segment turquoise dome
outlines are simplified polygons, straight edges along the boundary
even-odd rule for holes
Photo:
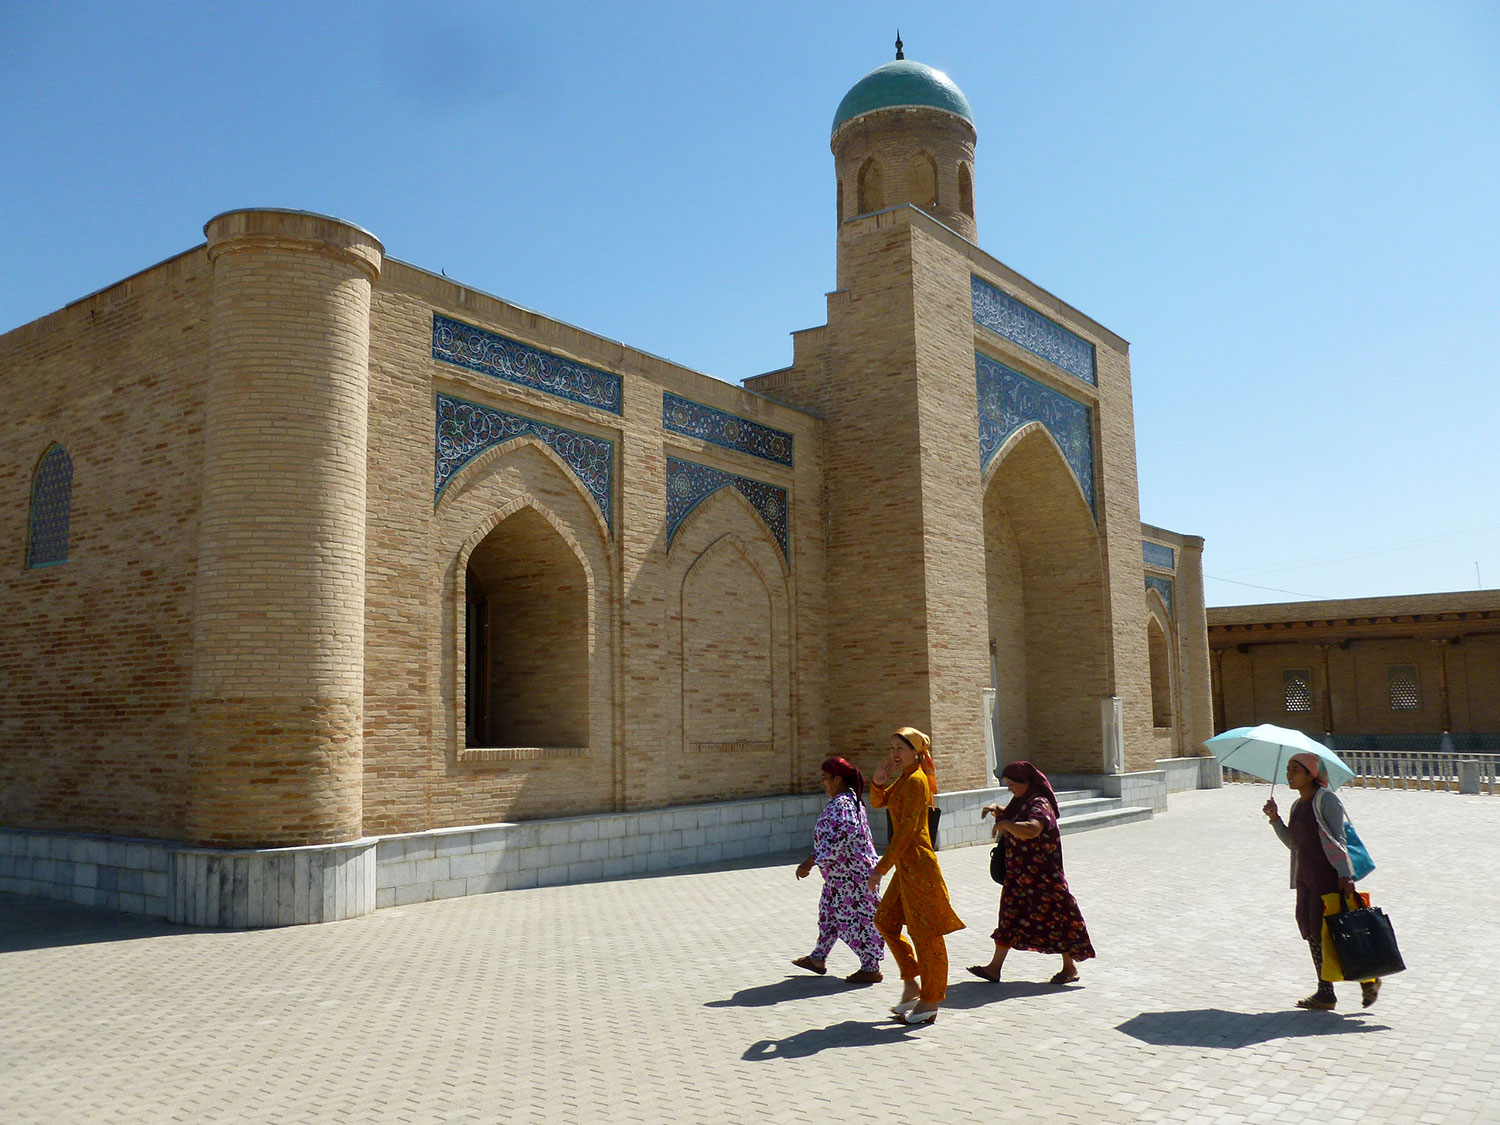
[[[946,74],[924,64],[904,59],[886,63],[868,73],[853,86],[840,102],[833,121],[832,134],[848,121],[874,110],[899,107],[928,107],[945,111],[974,124],[971,108],[964,94]]]

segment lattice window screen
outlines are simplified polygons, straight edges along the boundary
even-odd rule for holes
[[[1301,669],[1283,671],[1284,709],[1287,713],[1312,711],[1311,675],[1310,670]]]
[[[1420,697],[1418,680],[1415,666],[1393,666],[1388,669],[1389,706],[1392,711],[1420,710]]]
[[[67,562],[72,477],[73,467],[69,454],[59,445],[53,445],[46,453],[39,464],[33,481],[27,548],[27,567],[33,569]]]

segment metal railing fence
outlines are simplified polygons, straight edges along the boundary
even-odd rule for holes
[[[1431,750],[1379,750],[1339,749],[1339,757],[1356,772],[1348,785],[1361,787],[1485,793],[1493,794],[1500,790],[1500,753],[1446,752]],[[1224,782],[1266,784],[1264,780],[1226,767],[1223,771]]]

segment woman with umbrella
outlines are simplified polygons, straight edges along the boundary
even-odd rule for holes
[[[1051,984],[1068,984],[1080,979],[1076,962],[1096,956],[1084,921],[1064,875],[1056,795],[1045,773],[1029,762],[1019,761],[1006,765],[1000,775],[1013,796],[1003,811],[996,805],[985,806],[980,816],[995,815],[994,835],[1006,841],[1005,880],[1000,904],[998,925],[992,936],[996,946],[988,964],[969,966],[969,972],[987,981],[998,982],[1005,958],[1012,948],[1062,955],[1062,969],[1051,978]]]
[[[1293,753],[1286,767],[1286,782],[1299,793],[1284,824],[1273,797],[1262,808],[1276,834],[1291,852],[1291,884],[1296,890],[1296,918],[1302,937],[1308,942],[1318,980],[1317,991],[1296,1003],[1302,1009],[1331,1010],[1337,1005],[1332,983],[1322,979],[1323,894],[1355,894],[1355,881],[1344,830],[1345,816],[1342,804],[1328,787],[1328,769],[1325,759],[1313,752]],[[1382,983],[1378,978],[1361,982],[1363,1007],[1369,1007],[1377,998]]]

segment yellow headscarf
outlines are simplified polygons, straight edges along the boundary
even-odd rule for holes
[[[938,791],[933,760],[930,750],[930,740],[927,735],[913,727],[902,727],[893,732],[910,745],[916,753],[918,764],[927,777],[931,794],[935,796]]]

